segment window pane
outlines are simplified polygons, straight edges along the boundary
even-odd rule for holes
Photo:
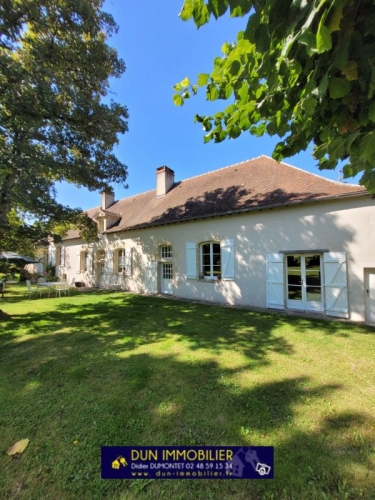
[[[313,256],[309,256],[305,258],[306,272],[306,285],[310,285],[321,286],[321,272],[320,255],[315,255]]]
[[[202,272],[205,277],[214,277],[221,274],[221,251],[219,243],[207,243],[202,245],[201,249],[202,253]]]
[[[300,285],[302,284],[301,275],[289,274],[290,273],[288,269],[288,284],[291,285]]]
[[[302,300],[302,287],[292,286],[288,286],[288,298],[291,300]]]
[[[213,253],[216,254],[220,254],[220,244],[216,243],[213,243],[212,245],[213,249]]]
[[[216,266],[220,266],[221,264],[221,256],[219,255],[214,255],[213,258],[213,265]]]
[[[321,302],[321,289],[320,287],[316,287],[308,286],[306,289],[306,297],[308,301],[314,301]]]
[[[320,255],[314,255],[312,256],[307,256],[305,259],[305,263],[306,269],[320,269]]]
[[[306,283],[307,285],[311,285],[320,286],[321,284],[321,276],[320,269],[315,269],[317,270],[306,271]]]
[[[206,244],[202,245],[202,254],[204,255],[208,254],[209,256],[210,252],[210,244]]]
[[[123,272],[123,271],[125,267],[125,250],[123,249],[119,249],[117,252],[117,272],[119,273]]]
[[[301,275],[301,261],[300,257],[296,256],[288,256],[287,259],[287,281],[289,285],[300,285],[302,284]]]
[[[204,266],[210,266],[211,262],[211,260],[210,255],[203,255],[202,260]]]
[[[163,267],[163,279],[172,279],[172,265],[170,264],[164,264]]]
[[[172,246],[168,245],[161,247],[161,257],[164,258],[171,258],[172,256]]]
[[[287,260],[288,268],[300,268],[301,266],[301,260],[300,256],[297,256],[291,255],[287,257]]]
[[[210,268],[209,264],[207,267],[207,265],[203,265],[203,274],[206,276],[210,276]]]

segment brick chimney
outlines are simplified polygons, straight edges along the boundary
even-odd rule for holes
[[[163,196],[170,190],[174,183],[174,171],[166,166],[163,166],[156,169],[156,197]]]
[[[101,208],[104,210],[108,209],[114,202],[115,200],[113,191],[108,193],[104,191],[101,194]]]

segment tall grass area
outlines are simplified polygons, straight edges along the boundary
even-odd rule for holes
[[[375,330],[362,325],[272,314],[121,293],[92,292],[57,298],[27,299],[23,286],[17,284],[0,303],[0,498],[29,500],[46,499],[158,499],[311,500],[375,498]],[[270,445],[275,447],[275,480],[102,480],[100,474],[100,449],[101,445]],[[22,437],[31,441],[22,455],[8,456],[5,451]]]

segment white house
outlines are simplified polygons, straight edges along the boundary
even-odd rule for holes
[[[113,194],[102,194],[101,205],[86,212],[98,223],[98,240],[89,244],[82,240],[77,231],[71,230],[56,248],[55,262],[57,274],[72,283],[80,281],[90,286],[106,286],[111,283],[129,291],[168,294],[183,298],[276,309],[308,311],[360,321],[375,321],[375,209],[373,196],[360,186],[331,181],[267,157],[261,157],[178,182],[174,181],[174,172],[166,166],[156,170],[156,189],[116,201]]]

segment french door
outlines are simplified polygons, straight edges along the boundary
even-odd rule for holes
[[[161,293],[164,294],[171,294],[173,293],[172,289],[173,271],[173,264],[171,263],[162,263],[161,266],[161,281],[160,279]]]
[[[324,311],[324,306],[322,280],[321,254],[293,254],[286,257],[286,272],[287,294],[287,308],[317,311]]]

